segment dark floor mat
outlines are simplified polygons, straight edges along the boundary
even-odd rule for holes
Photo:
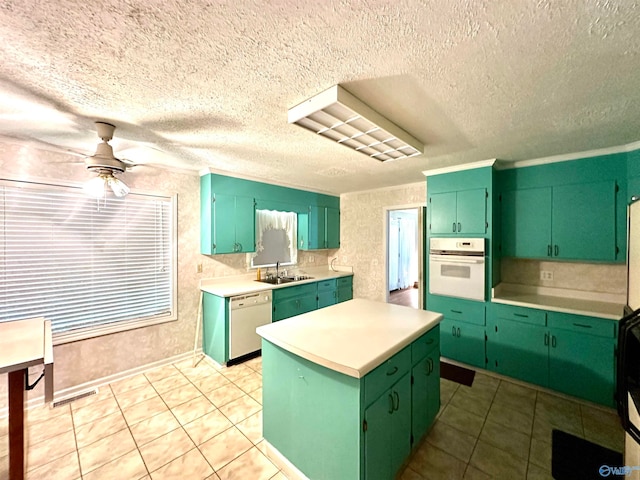
[[[471,370],[461,367],[442,361],[441,360],[440,367],[440,377],[468,386],[472,386],[475,374],[475,371]]]
[[[552,433],[552,477],[557,480],[563,480],[616,479],[625,478],[624,471],[623,457],[621,453],[606,448],[562,431],[554,429]]]

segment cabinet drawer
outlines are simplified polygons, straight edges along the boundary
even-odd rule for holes
[[[317,282],[317,286],[318,292],[321,292],[329,290],[333,290],[335,289],[337,284],[336,279],[328,279],[330,280],[325,280]]]
[[[548,312],[548,324],[550,328],[555,328],[567,330],[598,336],[610,338],[615,338],[617,324],[614,321],[595,317],[577,315],[555,312]]]
[[[273,301],[276,302],[280,300],[298,296],[306,296],[311,295],[315,297],[317,290],[317,286],[315,282],[312,283],[299,285],[282,288],[274,289],[273,292]]]
[[[494,303],[492,306],[493,315],[498,318],[506,319],[526,323],[544,326],[546,325],[546,312],[542,310],[528,308],[524,307]]]
[[[353,280],[353,276],[348,276],[344,277],[340,277],[336,279],[338,288],[347,287],[352,287]]]
[[[446,319],[461,321],[468,323],[480,325],[485,325],[485,306],[483,302],[479,302],[432,295],[428,299],[427,310],[442,313]]]
[[[365,407],[372,403],[386,390],[405,374],[409,371],[411,364],[411,346],[409,345],[366,375],[364,379],[365,401]]]
[[[437,326],[428,331],[411,344],[411,361],[412,365],[416,363],[428,354],[428,352],[435,348],[439,347],[440,329],[438,324]]]

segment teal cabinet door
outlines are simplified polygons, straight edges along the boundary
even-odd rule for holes
[[[294,316],[309,312],[317,309],[317,300],[316,296],[306,296],[302,297],[295,297],[273,303],[273,313],[272,317],[273,321],[277,321]]]
[[[551,226],[551,206],[552,196],[550,187],[545,187],[503,192],[502,197],[502,252],[504,256],[528,258],[540,258],[547,257],[552,253]]]
[[[311,206],[309,209],[309,221],[308,226],[309,230],[307,248],[310,249],[317,249],[324,248],[325,236],[325,211],[324,207]]]
[[[562,259],[616,261],[616,185],[614,181],[601,182],[554,187],[553,192],[552,226],[553,238],[553,257]]]
[[[215,193],[213,198],[212,239],[211,254],[223,254],[255,251],[255,202],[253,198]]]
[[[352,287],[341,287],[337,289],[337,297],[336,302],[339,303],[349,300],[353,299],[353,292]]]
[[[484,369],[486,364],[485,349],[485,328],[484,326],[449,320],[445,318],[441,323],[440,343],[442,356]]]
[[[487,348],[492,369],[499,373],[542,386],[547,386],[549,366],[548,353],[550,338],[547,327],[502,319],[497,319],[492,331],[488,331]]]
[[[555,390],[605,405],[614,407],[614,395],[615,383],[614,370],[615,362],[614,339],[595,336],[566,330],[552,329],[550,333],[549,364],[549,387]]]
[[[454,233],[457,229],[456,200],[456,192],[446,192],[448,193],[433,194],[430,198],[430,229],[432,234],[449,234]]]
[[[214,198],[213,215],[213,247],[212,252],[215,254],[234,253],[236,241],[235,238],[235,225],[236,221],[235,212],[235,196],[231,195],[215,194]]]
[[[236,252],[255,252],[255,203],[254,198],[238,196],[235,199],[235,232]]]
[[[364,460],[365,466],[364,479],[369,480],[388,480],[392,479],[410,453],[411,445],[411,384],[409,372],[404,374],[390,389],[386,391],[372,404],[365,411],[366,430],[364,437]]]
[[[340,247],[340,214],[339,209],[330,207],[326,207],[325,211],[326,225],[326,243],[325,248],[334,249]]]
[[[366,409],[364,414],[366,425],[366,430],[364,436],[364,454],[365,474],[364,478],[367,480],[388,480],[393,478],[391,464],[390,444],[391,418],[394,408],[394,400],[391,391],[387,391]]]
[[[393,401],[393,412],[391,416],[391,440],[388,447],[391,451],[391,471],[394,476],[401,466],[404,460],[409,456],[411,449],[411,415],[412,411],[411,396],[411,376],[407,372],[391,389]]]
[[[457,218],[456,232],[461,235],[474,234],[486,234],[486,189],[478,189],[466,190],[457,192],[456,207],[456,220]]]
[[[318,292],[318,308],[323,308],[337,303],[337,292],[336,288],[331,290],[321,291]]]
[[[437,348],[434,353],[429,354],[412,367],[412,373],[413,380],[412,389],[412,432],[414,443],[418,442],[426,432],[434,420],[440,407],[439,384],[440,379],[439,356],[439,351]]]

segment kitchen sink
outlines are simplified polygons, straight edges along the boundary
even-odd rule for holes
[[[296,275],[298,276],[276,277],[257,280],[263,283],[267,283],[275,285],[290,283],[304,280],[308,280],[313,279],[313,277],[302,275]]]

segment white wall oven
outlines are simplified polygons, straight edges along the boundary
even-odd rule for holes
[[[429,256],[429,293],[475,300],[484,301],[485,297],[485,238],[431,238]]]

